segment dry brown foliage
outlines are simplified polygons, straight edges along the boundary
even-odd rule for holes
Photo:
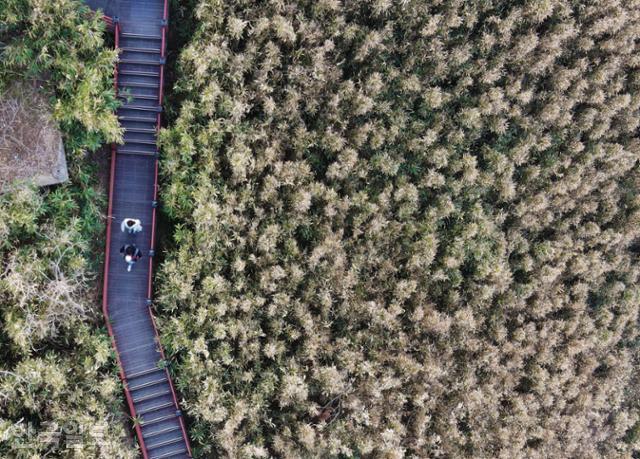
[[[42,179],[46,176],[49,179],[46,184],[66,180],[67,174],[61,135],[56,124],[52,118],[49,105],[42,94],[35,88],[27,84],[16,84],[0,95],[0,191],[17,180]]]
[[[175,246],[160,272],[163,340],[176,360],[175,370],[199,453],[206,457],[502,457],[629,457],[638,447],[637,354],[638,342],[640,203],[639,195],[640,5],[638,1],[298,1],[201,1],[197,6],[198,32],[180,57],[181,75],[176,85],[184,100],[177,121],[163,134],[166,213],[176,222]],[[329,424],[326,403],[339,398],[341,411]]]

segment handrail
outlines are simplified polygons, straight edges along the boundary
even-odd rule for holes
[[[105,22],[106,25],[108,30],[114,30],[114,23],[113,18],[107,15],[103,15],[101,18],[103,22]]]

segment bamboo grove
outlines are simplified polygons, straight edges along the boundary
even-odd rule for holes
[[[639,1],[401,1],[199,1],[194,5],[195,34],[180,53],[175,84],[176,115],[163,135],[164,210],[174,223],[173,244],[159,274],[163,337],[174,358],[174,369],[190,420],[190,429],[203,457],[355,458],[362,457],[628,457],[638,445],[637,358],[639,219]]]

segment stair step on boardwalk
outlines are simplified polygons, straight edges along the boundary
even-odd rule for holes
[[[126,32],[123,32],[119,35],[123,38],[136,38],[148,40],[153,40],[158,41],[162,39],[161,34],[155,35],[142,34]]]
[[[132,368],[130,372],[127,375],[127,379],[130,381],[134,379],[144,377],[153,374],[163,372],[164,370],[162,367],[155,365],[149,368],[140,369],[138,368]]]
[[[146,102],[142,102],[142,105],[158,105],[158,100],[157,89],[142,87],[130,86],[122,86],[120,91],[127,91],[120,96],[123,100],[144,100],[153,101],[153,103]]]
[[[152,152],[133,150],[122,150],[117,152],[118,155],[127,155],[140,156],[159,157],[158,153]]]
[[[166,459],[170,458],[175,459],[181,457],[186,457],[181,455],[187,452],[186,448],[180,448],[178,449],[162,453],[157,455],[155,454],[150,456],[150,459]]]
[[[157,113],[162,112],[162,107],[160,106],[150,104],[148,105],[139,105],[126,103],[121,106],[120,111],[127,111],[150,112]]]
[[[151,71],[145,71],[129,69],[130,70],[124,69],[119,70],[119,76],[125,76],[130,75],[139,76],[158,77],[160,73]]]
[[[158,411],[162,409],[168,408],[175,407],[175,406],[172,400],[170,400],[158,404],[154,404],[150,406],[144,407],[138,407],[137,412],[139,416]],[[156,400],[152,400],[148,402],[153,402]]]
[[[128,144],[135,144],[152,145],[156,146],[156,142],[155,139],[134,138],[131,138],[131,136],[127,139],[126,133],[125,135],[125,142]]]
[[[149,47],[132,47],[122,46],[122,44],[121,43],[120,49],[121,49],[126,52],[143,53],[152,53],[160,55],[161,51],[159,48]]]
[[[130,121],[147,122],[154,123],[156,122],[155,118],[147,116],[123,115],[118,115],[119,120],[122,121]]]
[[[155,135],[158,131],[154,128],[131,128],[125,125],[122,126],[126,128],[126,132],[141,133],[149,133]]]
[[[149,400],[151,400],[164,395],[171,395],[171,391],[166,389],[147,395],[133,398],[134,403],[137,403]]]
[[[131,57],[127,57],[125,58],[121,58],[119,61],[120,64],[135,64],[143,66],[157,66],[161,63],[159,59],[155,60],[150,59],[146,59]]]
[[[121,88],[146,88],[153,89],[157,90],[158,86],[158,82],[134,81],[130,81],[122,77],[121,77],[118,85],[120,89]],[[148,78],[151,80],[155,80],[155,78],[143,77],[144,78]]]
[[[151,439],[151,438],[170,433],[175,432],[180,432],[180,428],[175,426],[172,426],[165,428],[154,431],[149,431],[149,432],[145,434],[146,438]]]
[[[143,419],[142,424],[143,430],[145,427],[149,427],[177,419],[178,415],[176,413],[173,413],[151,418]]]
[[[163,378],[158,379],[131,386],[129,386],[129,390],[132,392],[136,391],[150,387],[155,386],[162,384],[166,382],[166,378],[162,377]]]
[[[161,447],[170,445],[178,443],[182,440],[181,436],[171,438],[165,439],[156,443],[149,443],[147,447],[150,450],[157,449]]]
[[[109,330],[118,354],[127,399],[137,420],[135,427],[143,459],[176,459],[192,457],[186,430],[168,371],[164,367],[164,358],[149,306],[151,270],[150,251],[155,249],[152,233],[155,223],[155,209],[158,159],[157,136],[162,108],[160,103],[165,60],[166,4],[165,0],[85,0],[94,9],[100,8],[110,17],[119,17],[114,23],[120,53],[116,71],[117,80],[116,87],[122,104],[116,113],[124,131],[124,143],[113,147],[110,206],[103,306]],[[119,249],[126,244],[135,244],[144,255],[128,273]],[[143,227],[142,232],[132,235],[120,231],[120,221],[128,217],[141,219]]]

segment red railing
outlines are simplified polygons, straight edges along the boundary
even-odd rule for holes
[[[110,30],[114,30],[114,24],[113,20],[110,16],[104,15],[103,14],[102,19],[106,24],[108,29]]]

